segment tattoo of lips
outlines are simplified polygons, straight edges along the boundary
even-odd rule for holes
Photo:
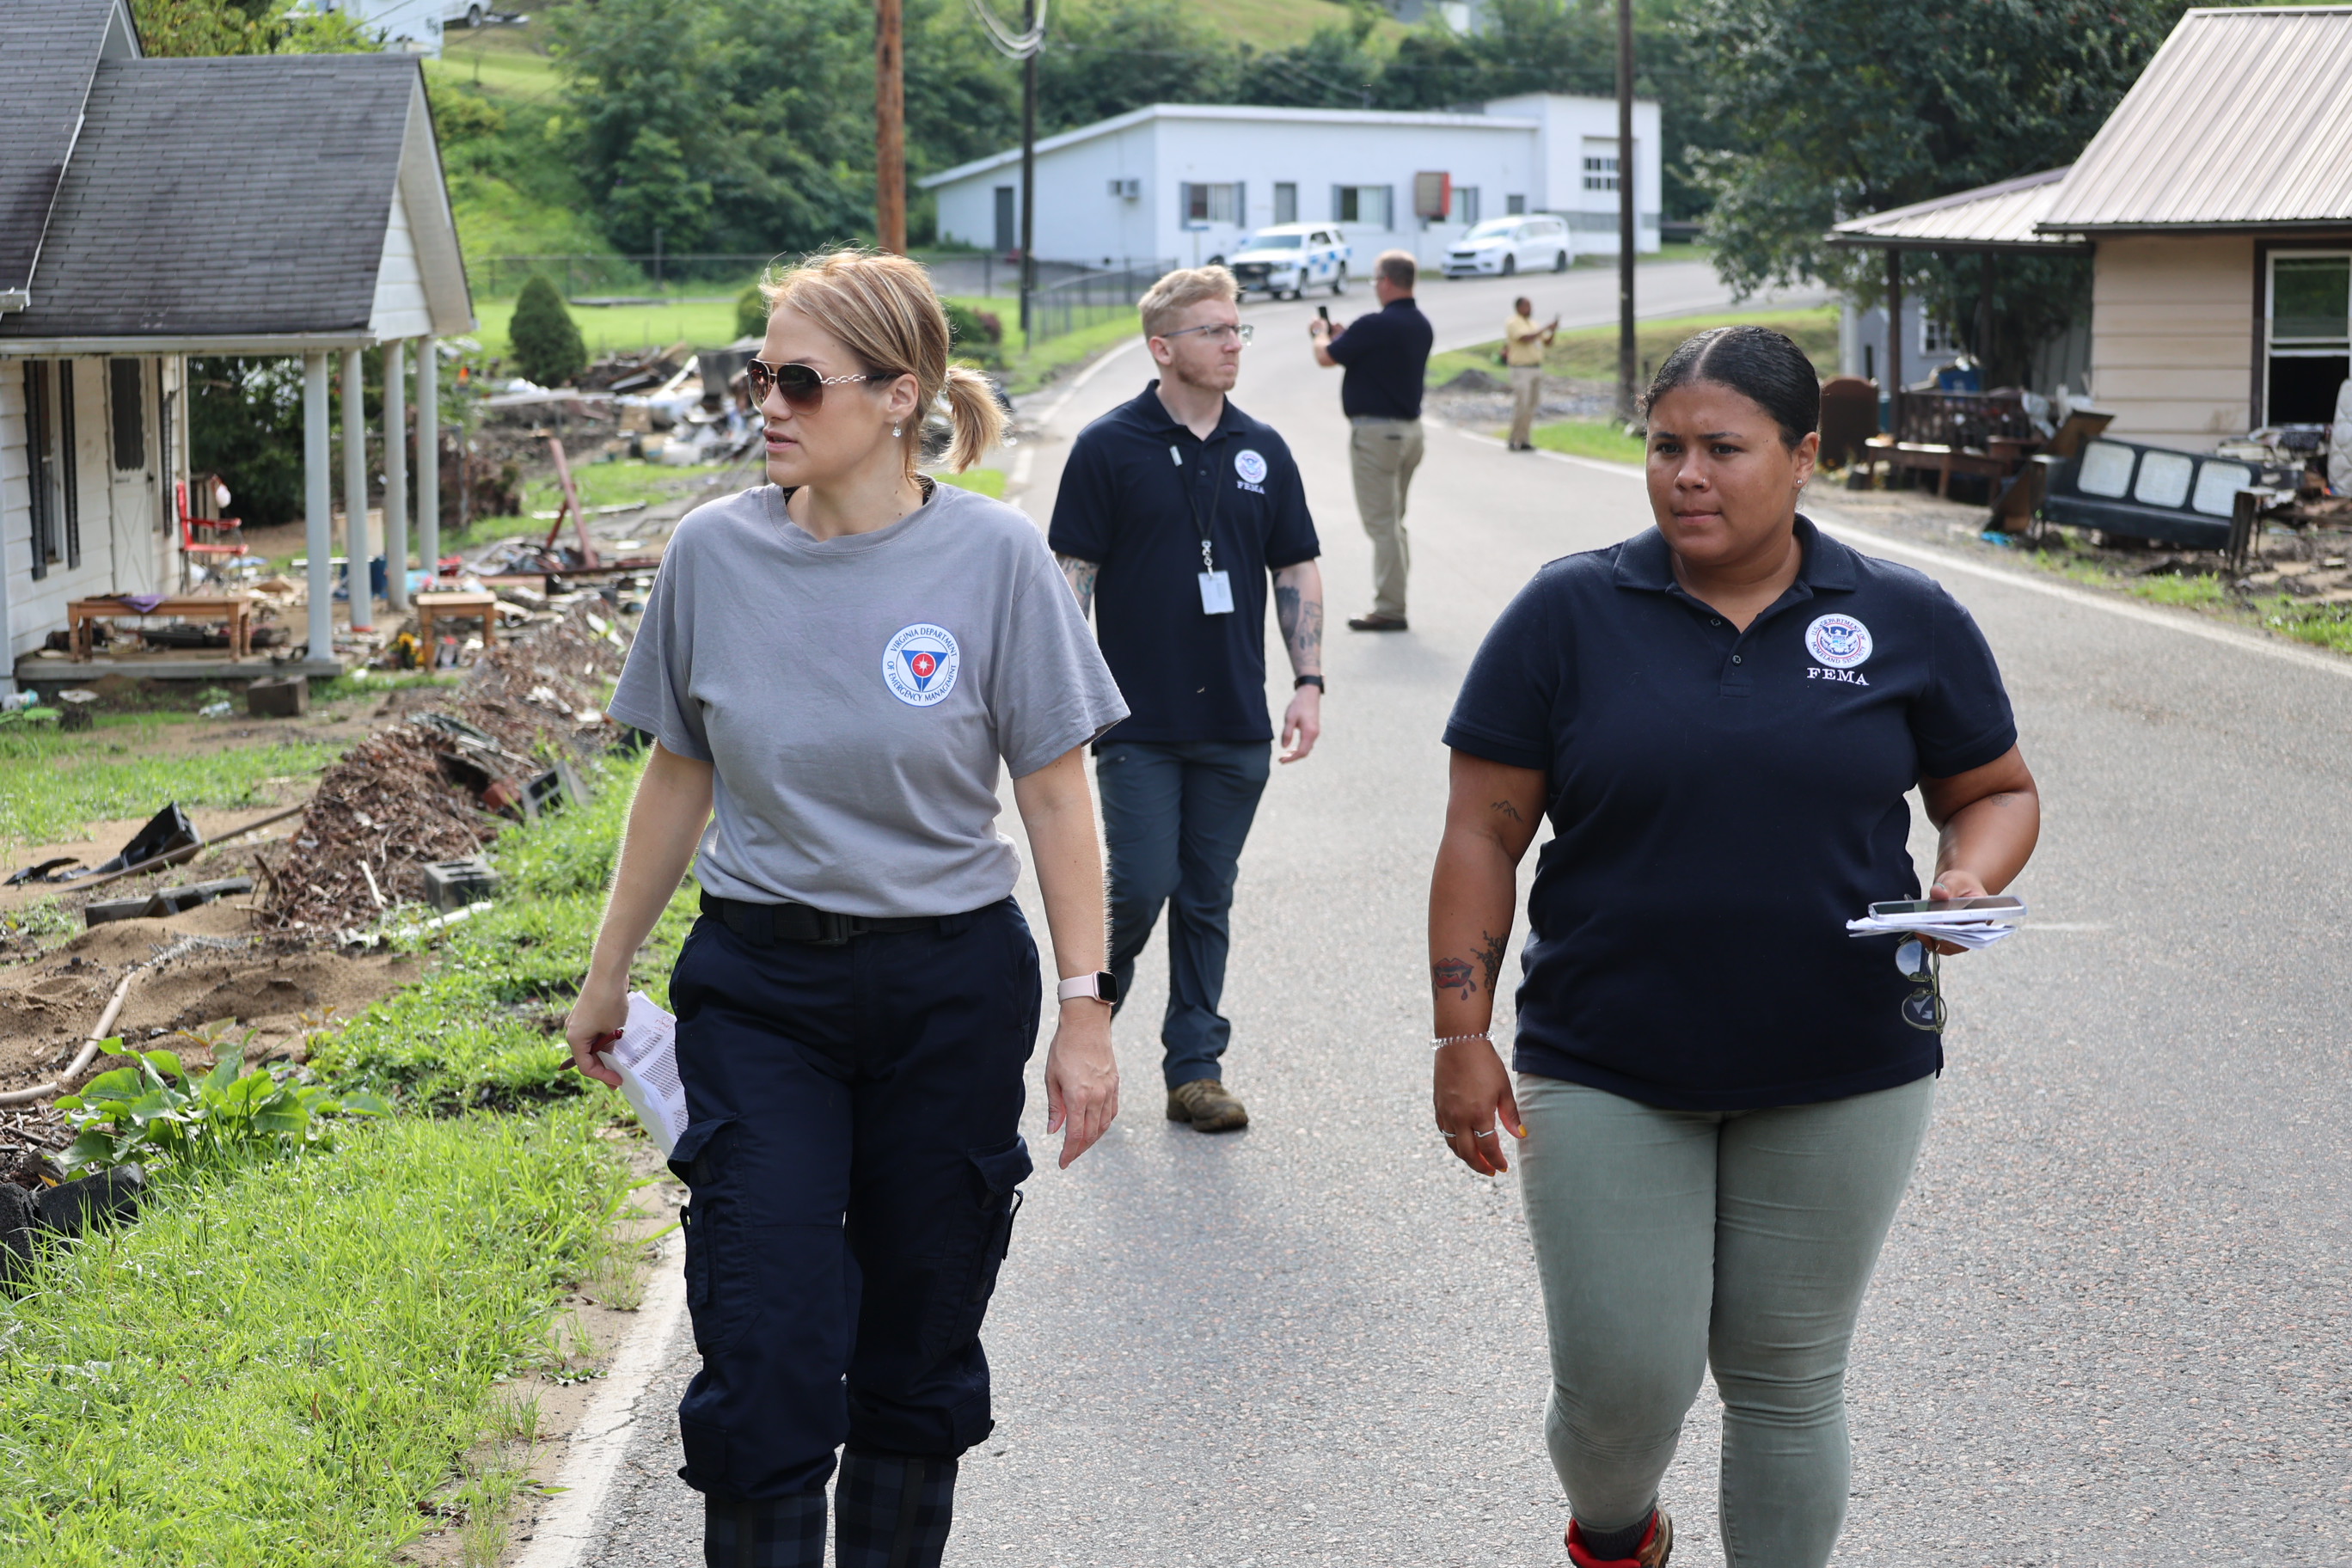
[[[1450,958],[1433,964],[1432,972],[1435,988],[1440,991],[1458,990],[1460,1000],[1467,1000],[1475,989],[1471,963],[1461,959]]]

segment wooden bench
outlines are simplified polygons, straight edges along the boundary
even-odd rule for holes
[[[417,638],[428,659],[437,645],[435,627],[437,619],[480,619],[485,649],[496,642],[499,603],[494,594],[478,591],[419,592],[413,600],[418,619]]]
[[[142,609],[114,596],[70,601],[68,609],[71,658],[86,662],[92,655],[91,624],[103,619],[164,617],[226,622],[228,631],[230,658],[244,660],[249,655],[253,599],[247,595],[166,596]]]

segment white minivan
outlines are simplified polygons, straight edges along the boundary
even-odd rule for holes
[[[1274,299],[1297,298],[1309,287],[1328,287],[1335,297],[1346,291],[1351,248],[1341,227],[1331,224],[1292,223],[1271,226],[1249,236],[1226,261],[1244,294],[1260,291]]]
[[[1565,219],[1553,215],[1533,214],[1490,219],[1475,226],[1448,250],[1443,269],[1446,278],[1507,275],[1531,270],[1566,271],[1574,258],[1574,246]]]

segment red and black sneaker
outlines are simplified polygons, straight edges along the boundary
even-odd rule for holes
[[[1654,1510],[1633,1555],[1611,1559],[1597,1557],[1586,1546],[1580,1528],[1572,1519],[1564,1541],[1571,1562],[1578,1568],[1664,1568],[1669,1560],[1673,1543],[1672,1518],[1662,1509]]]

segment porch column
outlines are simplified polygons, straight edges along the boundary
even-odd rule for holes
[[[304,405],[303,435],[307,567],[309,658],[315,664],[333,658],[331,600],[331,508],[330,407],[328,355],[321,351],[304,354]]]
[[[426,574],[427,586],[432,585],[439,552],[439,479],[438,472],[437,351],[435,338],[429,335],[418,338],[415,389],[417,443],[415,515],[419,561]]]
[[[354,348],[342,351],[343,470],[350,625],[355,631],[373,628],[369,563],[373,555],[368,521],[362,351]]]
[[[383,416],[386,475],[383,535],[387,571],[386,603],[391,611],[405,611],[408,602],[406,581],[408,548],[404,341],[394,340],[383,344]]]

